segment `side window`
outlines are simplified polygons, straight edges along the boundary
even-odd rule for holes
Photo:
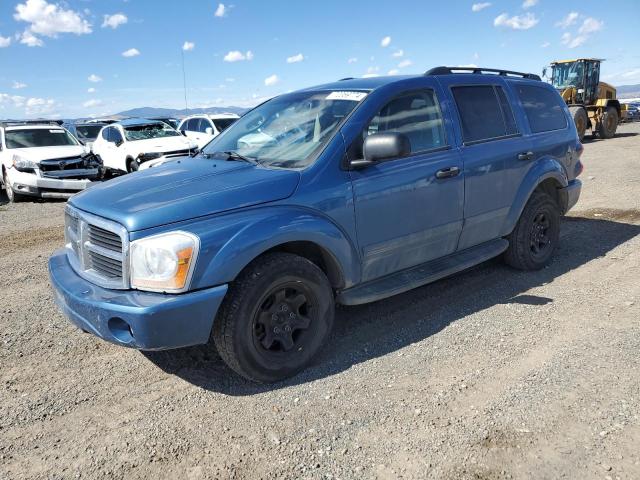
[[[196,118],[190,118],[192,119],[188,119],[183,128],[187,131],[197,131],[197,127],[198,119]]]
[[[464,144],[500,138],[518,133],[513,114],[503,88],[489,85],[478,85],[476,86],[461,86],[452,88],[453,95],[461,118]]]
[[[108,142],[111,141],[109,135],[109,133],[112,128],[110,127],[103,129],[101,133],[101,137],[106,141]]]
[[[197,130],[198,131],[202,133],[206,133],[206,129],[208,128],[212,128],[212,126],[209,120],[205,118],[200,118],[199,121],[198,125]]]
[[[395,132],[405,134],[410,142],[412,153],[430,150],[442,147],[446,145],[442,115],[434,92],[430,90],[423,90],[400,95],[389,102],[375,115],[363,132],[363,139],[370,135],[386,132]],[[362,156],[362,141],[359,147],[359,156]]]
[[[118,129],[113,127],[111,129],[110,138],[113,143],[123,142],[122,136]]]
[[[561,104],[561,98],[554,92],[542,87],[526,85],[521,85],[516,87],[530,125],[531,131],[534,133],[563,129],[567,127],[567,119],[565,115],[563,102]]]

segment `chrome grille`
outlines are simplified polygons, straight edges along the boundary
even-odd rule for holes
[[[125,228],[118,224],[93,215],[82,212],[68,205],[65,212],[65,238],[68,255],[71,264],[78,274],[95,284],[106,288],[119,289],[125,289],[129,287],[128,280],[128,234]]]

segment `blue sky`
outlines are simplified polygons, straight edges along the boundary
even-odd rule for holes
[[[207,0],[170,1],[148,0],[1,0],[0,5],[0,117],[81,116],[103,115],[141,106],[184,108],[181,56],[185,58],[189,106],[252,106],[266,97],[347,76],[419,73],[438,65],[476,65],[537,72],[552,60],[591,55],[604,58],[603,79],[617,85],[640,83],[640,52],[638,47],[639,0],[599,1],[508,0],[431,2],[427,1],[327,0],[322,2],[233,0],[233,4]]]

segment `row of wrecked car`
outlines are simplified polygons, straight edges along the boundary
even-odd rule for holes
[[[102,181],[111,177],[153,167],[176,158],[192,156],[239,118],[235,113],[210,115],[206,114],[189,116],[181,120],[170,118],[145,119],[141,118],[91,120],[82,122],[66,123],[58,121],[0,121],[0,162],[1,168],[0,183],[9,202],[17,202],[29,197],[48,198],[67,198],[98,181]]]

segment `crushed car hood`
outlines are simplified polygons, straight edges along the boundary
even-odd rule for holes
[[[136,231],[268,202],[284,199],[293,194],[298,183],[300,174],[290,170],[270,169],[238,161],[224,161],[186,157],[154,168],[126,175],[92,187],[74,196],[69,202],[74,206],[89,213],[113,220],[123,225],[130,231]]]
[[[66,146],[50,147],[28,148],[21,148],[8,150],[8,151],[25,159],[35,162],[39,162],[43,160],[77,157],[85,154],[87,150],[84,146],[80,145],[78,146]]]
[[[131,151],[131,153],[135,153],[136,149],[139,149],[139,153],[145,153],[166,152],[178,150],[183,150],[196,147],[196,143],[181,135],[177,136],[133,141],[128,142],[128,147]]]

